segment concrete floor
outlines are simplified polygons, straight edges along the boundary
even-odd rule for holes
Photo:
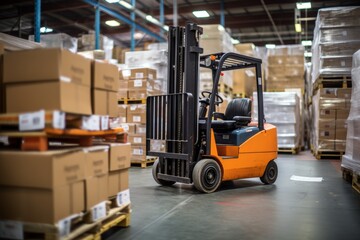
[[[360,194],[353,190],[350,184],[342,179],[339,160],[315,160],[309,152],[302,152],[298,155],[289,155],[283,154],[276,160],[279,170],[278,179],[274,185],[264,185],[257,179],[240,180],[224,183],[217,192],[210,194],[201,194],[192,185],[176,184],[172,187],[163,187],[156,184],[151,175],[151,169],[130,168],[130,187],[132,206],[132,219],[130,228],[117,229],[105,236],[107,240],[120,239],[214,239],[320,239],[360,239]],[[289,180],[292,175],[311,177],[324,177],[324,182],[303,182]]]

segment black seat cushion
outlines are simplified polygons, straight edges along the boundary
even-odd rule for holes
[[[236,121],[234,120],[214,120],[211,122],[211,126],[215,131],[220,130],[232,130],[236,128]]]

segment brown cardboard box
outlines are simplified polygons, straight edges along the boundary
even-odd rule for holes
[[[346,140],[347,134],[347,129],[342,127],[338,127],[336,128],[335,139],[338,140]]]
[[[134,134],[136,130],[134,129],[136,128],[135,125],[137,124],[131,123],[122,123],[121,125],[122,129],[123,127],[125,131],[130,134]]]
[[[37,111],[41,109],[48,110],[58,110],[75,113],[84,114],[92,114],[91,108],[90,87],[72,83],[62,82],[36,82],[38,83],[15,84],[6,84],[6,112],[26,112]]]
[[[304,65],[304,56],[292,55],[294,56],[288,55],[280,55],[276,56],[268,56],[268,64],[271,65],[285,65],[283,64],[290,65]]]
[[[131,72],[130,79],[147,79],[154,80],[158,77],[156,75],[156,71],[155,69],[145,68],[137,68],[135,69],[131,69]]]
[[[347,88],[340,88],[338,89],[337,90],[337,95],[339,98],[350,99],[351,99],[352,88],[351,90],[351,88],[345,89]]]
[[[118,171],[116,170],[126,169],[130,167],[130,161],[131,147],[130,143],[99,143],[102,145],[106,145],[110,147],[109,152],[109,171]]]
[[[117,93],[115,92],[104,90],[96,89],[92,89],[93,95],[92,101],[93,105],[93,113],[99,115],[108,115],[112,117],[116,117],[118,113],[117,100]]]
[[[146,147],[145,145],[142,145],[138,146],[134,146],[130,147],[132,148],[131,154],[132,153],[131,159],[134,160],[145,160],[146,158]]]
[[[120,80],[118,81],[119,83],[119,89],[124,90],[128,90],[128,84],[129,80]]]
[[[346,141],[344,140],[336,140],[335,143],[335,150],[338,151],[345,151],[346,147]]]
[[[136,126],[135,133],[140,134],[146,134],[146,125],[144,124],[136,124]]]
[[[116,196],[119,192],[123,191],[129,188],[129,173],[128,169],[124,169],[120,170],[112,172],[109,173],[108,184],[108,197]]]
[[[335,150],[335,141],[333,140],[323,140],[319,139],[318,143],[317,150],[324,151],[331,151]]]
[[[335,120],[336,118],[336,110],[326,109],[320,109],[319,114],[319,118],[326,119],[331,119]]]
[[[334,130],[335,128],[335,121],[332,119],[319,119],[318,124],[318,128],[321,130]]]
[[[0,191],[0,219],[12,220],[28,222],[43,223],[54,224],[60,220],[72,215],[77,214],[85,210],[85,189],[84,180],[60,186],[57,186],[52,189],[48,189],[25,187],[1,186]],[[17,175],[18,178],[21,175]]]
[[[336,119],[347,119],[349,115],[349,111],[350,113],[349,109],[337,109],[336,112]]]
[[[134,80],[128,80],[128,90],[147,90],[147,81],[149,80],[143,79],[136,79]]]
[[[342,109],[346,108],[346,106],[345,99],[339,98],[329,98],[321,97],[319,100],[319,107],[323,109]]]
[[[126,89],[119,89],[117,93],[117,99],[119,100],[123,100],[128,98],[128,90]]]
[[[238,44],[234,45],[235,48],[240,54],[250,56],[254,56],[255,45],[252,43],[244,43],[242,44]]]
[[[51,189],[56,186],[60,186],[82,180],[85,178],[85,153],[80,148],[74,148],[74,149],[39,152],[4,151],[0,151],[0,185],[23,187],[30,187],[47,189]]]
[[[143,99],[147,98],[148,94],[148,91],[145,89],[141,90],[128,90],[128,98],[131,99]]]
[[[119,119],[121,123],[126,123],[127,121],[127,109],[128,105],[122,104],[121,104],[117,106],[118,114]]]
[[[146,104],[132,104],[131,106],[130,104],[127,110],[127,121],[130,123],[140,123],[145,124],[146,122]]]
[[[335,129],[331,129],[327,130],[319,130],[319,139],[324,140],[335,140]]]
[[[96,60],[92,62],[92,86],[93,88],[105,90],[112,91],[116,92],[118,90],[119,86],[119,82],[118,77],[119,79],[118,66],[101,61]]]
[[[339,89],[335,88],[323,88],[318,90],[320,95],[320,97],[329,98],[338,98],[337,91]]]
[[[109,186],[108,184],[109,178],[108,174],[104,174],[106,175],[91,177],[86,179],[85,182],[85,202],[86,210],[89,210],[94,206],[103,201],[107,200],[108,194],[108,190]]]
[[[39,48],[37,49],[9,52],[4,55],[4,83],[26,82],[41,81],[46,81],[53,80],[70,82],[87,86],[90,86],[90,64],[90,60],[64,49],[54,48]]]
[[[108,173],[109,165],[109,147],[107,146],[96,146],[92,147],[84,148],[85,156],[85,178],[89,178],[90,177],[103,175]]]
[[[138,145],[145,145],[146,143],[146,135],[144,134],[129,134],[128,136],[129,142],[133,145],[131,146]]]

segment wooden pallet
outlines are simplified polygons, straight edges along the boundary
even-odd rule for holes
[[[360,193],[360,175],[349,169],[343,167],[341,168],[342,172],[342,175],[343,179],[351,184],[352,184],[353,189]]]
[[[64,240],[82,239],[83,240],[101,240],[101,234],[106,232],[111,228],[115,226],[126,227],[130,225],[131,218],[130,209],[130,204],[128,204],[123,206],[110,209],[105,217],[91,223],[87,223],[82,221],[82,216],[74,218],[71,222],[71,228],[69,233],[64,235],[58,225],[47,224],[37,223],[21,223],[24,239],[29,239]]]
[[[146,104],[146,99],[134,99],[128,98],[130,99],[120,99],[118,100],[118,104]]]
[[[131,165],[134,166],[140,166],[141,168],[145,168],[151,165],[153,165],[153,164],[157,159],[157,157],[151,157],[147,156],[146,159],[147,160],[143,160],[131,159]]]
[[[340,161],[345,152],[343,151],[315,151],[314,149],[313,153],[316,158],[316,159],[320,160],[321,159],[340,159]]]
[[[292,148],[278,148],[278,153],[283,153],[294,154],[292,155],[298,154],[300,149],[298,148],[300,147],[296,147]]]
[[[315,94],[316,90],[326,88],[352,88],[352,84],[351,77],[349,76],[336,76],[332,77],[331,76],[327,77],[320,77],[314,82],[313,87],[313,94]]]
[[[360,175],[357,174],[353,172],[352,185],[353,189],[357,191],[359,194],[360,192]]]

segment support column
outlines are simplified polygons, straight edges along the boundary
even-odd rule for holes
[[[136,0],[131,0],[131,3],[133,7],[133,11],[131,13],[131,19],[133,23],[131,25],[131,51],[134,51],[135,49],[135,31],[136,27],[135,22],[135,12],[134,10],[136,6]]]
[[[95,9],[95,49],[98,50],[101,48],[100,45],[100,10],[99,6],[96,6]]]
[[[40,37],[41,13],[41,0],[35,0],[34,4],[35,6],[34,23],[34,38],[35,42],[40,42]]]

